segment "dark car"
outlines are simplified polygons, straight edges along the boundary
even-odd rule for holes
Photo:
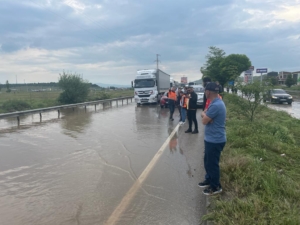
[[[287,93],[282,89],[272,89],[267,92],[265,97],[264,100],[266,101],[270,101],[272,103],[281,103],[279,104],[286,102],[289,104],[292,104],[293,98],[292,96]]]
[[[167,96],[168,92],[163,93],[165,94],[160,98],[160,104],[161,108],[165,108],[168,107],[168,97]]]

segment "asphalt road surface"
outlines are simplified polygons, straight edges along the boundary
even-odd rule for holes
[[[67,110],[63,111],[59,120],[56,112],[43,114],[43,122],[39,122],[39,115],[34,115],[21,118],[21,126],[17,128],[15,119],[0,120],[0,225],[7,225],[90,225],[100,224],[111,225],[115,224],[130,225],[188,225],[199,224],[201,217],[206,211],[206,199],[197,184],[204,177],[203,164],[203,126],[200,124],[200,133],[195,135],[183,133],[187,128],[187,123],[182,127],[178,126],[178,113],[174,122],[170,122],[168,110],[153,106],[137,107],[133,104],[119,108],[115,107],[96,111],[91,106],[86,113],[83,109]]]

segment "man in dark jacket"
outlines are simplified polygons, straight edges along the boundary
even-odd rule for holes
[[[189,98],[188,108],[187,111],[187,115],[189,123],[189,127],[187,131],[184,132],[186,133],[190,133],[194,134],[198,133],[198,124],[196,116],[197,108],[197,103],[198,97],[196,93],[194,91],[193,87],[189,87],[188,89],[188,93],[187,98]],[[193,132],[192,130],[192,125],[193,121],[195,128]]]
[[[203,79],[203,83],[204,89],[206,87],[207,83],[211,82],[211,79],[208,77],[204,77]],[[203,99],[203,103],[202,108],[203,106],[203,112],[205,110],[206,102],[207,99],[205,94],[204,93]]]

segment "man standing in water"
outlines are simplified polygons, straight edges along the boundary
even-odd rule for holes
[[[167,95],[168,97],[168,104],[170,112],[170,120],[174,121],[172,120],[174,120],[173,116],[175,109],[175,104],[177,100],[176,89],[175,87],[172,87],[169,91]]]
[[[220,182],[220,171],[219,164],[221,152],[226,144],[226,132],[225,128],[226,112],[226,108],[224,103],[218,96],[219,90],[219,86],[215,83],[207,83],[205,90],[205,95],[211,102],[207,110],[201,113],[202,122],[205,126],[205,132],[204,139],[205,145],[204,166],[206,171],[205,180],[197,185],[206,189],[202,192],[206,195],[212,195],[217,194],[222,192],[222,188]]]

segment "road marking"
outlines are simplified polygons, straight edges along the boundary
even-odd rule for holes
[[[121,216],[128,206],[139,189],[145,180],[148,176],[155,165],[159,159],[173,137],[178,130],[180,125],[178,124],[170,135],[152,159],[148,165],[142,173],[138,178],[130,189],[123,198],[119,205],[118,206],[110,216],[106,222],[105,225],[112,225],[116,224]]]

